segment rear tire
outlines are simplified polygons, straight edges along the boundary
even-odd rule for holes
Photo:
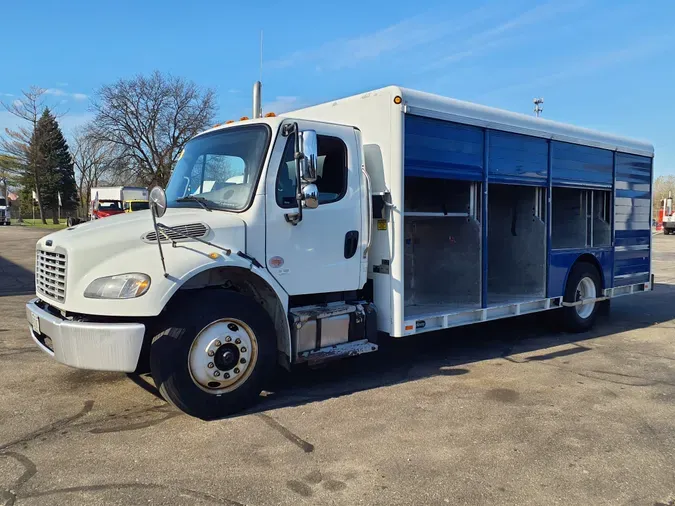
[[[565,293],[563,298],[564,302],[577,302],[584,299],[602,297],[602,287],[600,275],[596,267],[590,263],[584,262],[579,262],[574,265],[568,277]],[[591,328],[594,324],[601,308],[599,301],[592,303],[562,308],[563,325],[567,331],[575,333],[585,332]]]
[[[276,338],[274,326],[267,313],[255,300],[237,293],[216,289],[181,293],[169,309],[164,327],[153,339],[150,348],[150,367],[153,379],[163,398],[189,415],[208,420],[223,417],[242,410],[255,402],[276,368]]]

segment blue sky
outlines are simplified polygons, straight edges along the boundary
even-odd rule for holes
[[[0,18],[4,19],[2,35],[5,42],[0,77],[0,99],[9,103],[32,84],[49,89],[49,102],[67,115],[60,120],[66,133],[91,118],[89,102],[100,85],[156,69],[183,76],[216,90],[219,103],[218,121],[249,115],[251,85],[259,76],[259,31],[264,30],[263,97],[266,111],[281,112],[391,84],[409,87],[515,111],[532,114],[532,98],[542,96],[546,118],[651,141],[656,146],[656,174],[675,173],[675,2],[664,0],[641,2],[621,0],[487,1],[429,1],[423,2],[344,0],[338,2],[147,1],[100,2],[35,0],[2,2]],[[14,120],[0,111],[0,127],[13,126]]]

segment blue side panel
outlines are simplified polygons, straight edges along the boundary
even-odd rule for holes
[[[521,184],[541,186],[547,187],[548,148],[548,141],[544,139],[492,130],[490,134],[489,151],[489,174],[490,182]]]
[[[609,286],[607,280],[611,279],[612,271],[613,255],[611,249],[606,249],[589,251],[584,249],[564,250],[551,251],[550,256],[550,262],[548,280],[548,297],[563,296],[568,274],[571,267],[581,255],[588,252],[596,258],[601,267],[603,279],[603,289]]]
[[[651,232],[648,230],[624,230],[622,231],[617,231],[616,233],[615,246],[618,248],[638,246],[649,246]]]
[[[552,177],[554,186],[599,187],[611,188],[613,181],[613,152],[602,149],[553,141],[552,145],[554,154],[552,162]]]
[[[616,153],[616,173],[614,219],[615,223],[615,246],[614,285],[619,286],[649,281],[651,221],[651,201],[652,159],[648,157]]]
[[[649,281],[649,250],[627,250],[625,251],[616,251],[614,259],[615,265],[614,271],[615,281],[620,287],[622,278],[629,278],[630,282],[625,284],[631,284]]]
[[[405,149],[404,172],[405,176],[478,181],[483,180],[483,148],[484,134],[481,128],[428,118],[411,115],[405,115]]]

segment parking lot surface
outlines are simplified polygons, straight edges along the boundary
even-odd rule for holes
[[[0,505],[87,504],[211,504],[240,505],[317,504],[519,504],[675,505],[675,236],[655,235],[653,265],[657,283],[655,292],[613,300],[610,317],[587,334],[571,335],[555,331],[554,312],[385,343],[380,352],[317,369],[279,375],[278,387],[246,414],[209,423],[183,415],[159,398],[150,378],[72,369],[56,363],[34,345],[28,334],[24,305],[33,295],[34,242],[47,232],[13,226],[0,228]]]

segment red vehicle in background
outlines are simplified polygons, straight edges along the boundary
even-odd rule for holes
[[[141,202],[146,204],[145,208],[147,208],[148,192],[147,188],[139,187],[129,187],[120,186],[116,187],[106,187],[92,188],[89,215],[89,219],[98,219],[126,212],[125,207],[125,203],[134,202]],[[130,205],[126,206],[131,209]]]

